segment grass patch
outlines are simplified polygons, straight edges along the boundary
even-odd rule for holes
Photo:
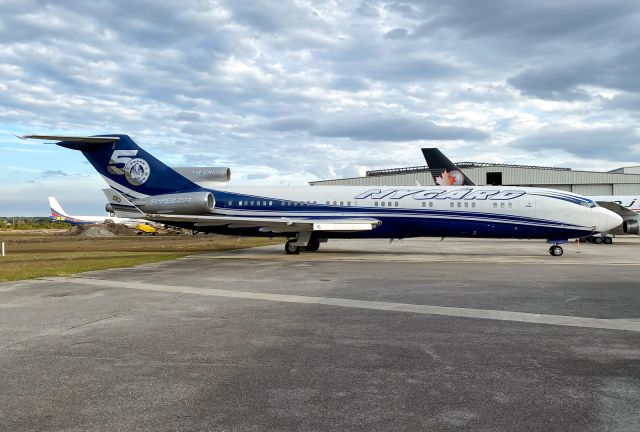
[[[71,259],[64,257],[51,257],[43,259],[28,259],[0,262],[0,282],[28,279],[50,276],[69,276],[73,274],[88,271],[135,266],[140,264],[153,263],[178,258],[188,254],[171,254],[167,253],[145,254],[123,254],[119,256],[109,256],[103,257],[87,256]]]
[[[26,232],[22,234],[10,233],[0,233],[0,241],[4,241],[7,255],[0,258],[0,282],[4,282],[50,276],[66,276],[87,271],[127,267],[148,263],[154,263],[200,253],[261,246],[281,243],[282,241],[263,238],[239,238],[213,235],[141,237],[142,236],[93,238],[75,237],[67,237],[58,233],[47,234]]]

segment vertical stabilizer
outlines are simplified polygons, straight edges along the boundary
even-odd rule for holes
[[[437,148],[422,148],[422,151],[427,164],[434,180],[435,184],[443,186],[475,186],[475,183],[465,175],[463,171],[459,168],[450,160]]]
[[[75,137],[67,136],[41,135],[27,135],[20,138],[29,139],[58,140],[57,145],[67,148],[80,151],[100,174],[110,187],[131,198],[143,198],[149,196],[182,192],[187,192],[200,189],[199,186],[163,163],[137,145],[129,136],[120,134]]]
[[[55,197],[48,197],[50,208],[50,218],[57,220],[65,220],[63,219],[69,216],[64,210]]]

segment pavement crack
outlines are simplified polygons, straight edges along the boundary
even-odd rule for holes
[[[66,329],[67,331],[75,329],[98,322],[107,320],[118,317],[118,314],[114,314],[107,317],[101,318],[94,320],[89,321],[84,323],[73,326]]]

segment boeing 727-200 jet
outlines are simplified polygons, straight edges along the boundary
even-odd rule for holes
[[[317,250],[321,242],[334,238],[402,238],[426,236],[441,237],[520,238],[545,239],[550,242],[549,253],[555,257],[563,254],[562,243],[570,239],[608,230],[622,223],[622,219],[614,213],[597,205],[593,200],[574,194],[541,188],[497,187],[399,186],[375,188],[356,186],[321,187],[233,186],[203,187],[164,164],[140,147],[127,135],[114,134],[82,137],[30,135],[22,138],[53,140],[61,147],[81,151],[110,187],[123,197],[148,220],[200,231],[234,235],[287,237],[285,251],[290,254]]]

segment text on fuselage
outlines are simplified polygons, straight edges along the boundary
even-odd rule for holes
[[[371,189],[354,197],[356,199],[371,199],[375,200],[382,199],[400,199],[410,197],[416,200],[427,200],[431,199],[442,200],[509,200],[517,198],[526,194],[526,192],[517,190],[479,190],[463,188],[458,188],[449,190],[439,189],[427,189],[423,190],[407,189]]]

